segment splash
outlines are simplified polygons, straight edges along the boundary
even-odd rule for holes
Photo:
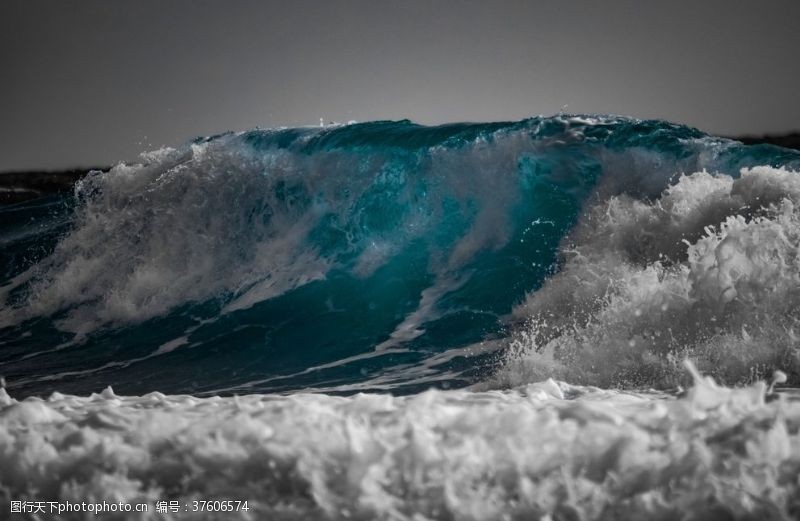
[[[623,194],[592,204],[563,246],[564,264],[560,272],[513,311],[516,319],[523,324],[515,335],[514,350],[499,377],[505,383],[530,381],[546,373],[573,382],[610,387],[673,386],[680,383],[681,360],[689,356],[703,371],[733,385],[767,377],[776,367],[790,372],[791,382],[800,382],[800,360],[797,337],[800,300],[800,176],[795,172],[767,167],[743,169],[739,178],[701,172],[683,176],[654,200],[638,200]]]

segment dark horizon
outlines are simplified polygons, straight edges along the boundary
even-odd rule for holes
[[[800,15],[800,2],[777,0],[758,3],[702,2],[639,3],[627,0],[601,4],[585,1],[563,3],[443,1],[424,0],[397,4],[357,0],[320,4],[315,2],[177,1],[164,4],[150,0],[135,3],[29,1],[14,0],[0,4],[0,60],[6,77],[0,97],[0,171],[58,169],[131,160],[144,151],[185,142],[197,136],[260,127],[311,125],[324,121],[409,119],[425,125],[462,121],[517,120],[540,114],[575,113],[610,113],[646,119],[665,119],[724,136],[782,134],[800,129],[800,107],[794,90],[800,79],[800,35],[794,26]]]

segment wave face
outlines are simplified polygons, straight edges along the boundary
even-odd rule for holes
[[[780,367],[798,382],[797,340],[799,248],[800,154],[774,146],[747,146],[666,122],[607,117],[558,116],[517,122],[423,127],[406,121],[229,133],[142,155],[140,162],[90,174],[77,184],[74,194],[2,207],[0,234],[0,370],[16,397],[59,391],[83,394],[109,385],[126,395],[153,391],[200,394],[278,392],[308,389],[345,393],[363,390],[387,390],[403,394],[429,387],[514,386],[552,375],[583,384],[629,387],[673,386],[681,380],[674,361],[688,355],[724,382],[739,384]]]

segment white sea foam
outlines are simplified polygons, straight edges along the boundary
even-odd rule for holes
[[[577,387],[550,380],[503,392],[431,391],[409,397],[358,395],[348,398],[323,395],[216,397],[166,396],[156,393],[140,397],[117,397],[109,390],[87,398],[53,394],[47,401],[32,397],[19,403],[0,391],[0,509],[9,513],[9,500],[147,502],[152,510],[148,516],[104,514],[104,519],[260,519],[465,520],[544,519],[624,520],[693,518],[787,520],[800,514],[800,401],[787,396],[765,403],[763,382],[743,389],[726,389],[700,377],[684,398]],[[156,500],[248,500],[250,512],[153,514]],[[47,519],[83,519],[80,513]]]
[[[326,268],[313,251],[302,247],[317,211],[295,212],[276,201],[275,178],[258,174],[265,166],[237,148],[202,144],[179,150],[166,148],[143,156],[141,165],[118,165],[108,173],[95,173],[79,183],[76,193],[81,201],[72,230],[62,239],[51,256],[30,269],[25,275],[35,280],[23,305],[5,309],[4,321],[8,322],[69,309],[69,314],[59,323],[64,329],[82,334],[107,324],[127,324],[160,315],[183,303],[211,298],[223,292],[252,291],[274,296],[304,282]],[[268,156],[277,171],[282,167],[280,156]],[[263,282],[272,275],[272,283]]]
[[[513,385],[552,376],[572,382],[606,387],[678,384],[682,372],[679,361],[690,356],[703,371],[731,384],[752,381],[776,369],[787,371],[792,382],[800,382],[799,333],[800,310],[800,174],[782,169],[759,167],[742,171],[740,179],[700,172],[682,177],[652,202],[618,194],[590,206],[562,246],[564,261],[562,269],[514,311],[518,327],[507,362],[496,378],[503,385]]]

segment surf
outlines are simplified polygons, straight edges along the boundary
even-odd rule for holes
[[[317,390],[336,393],[376,390],[405,394],[428,388],[515,386],[553,374],[589,385],[666,388],[681,383],[679,362],[685,354],[698,355],[704,371],[723,359],[736,361],[713,375],[729,384],[752,381],[779,367],[797,380],[794,294],[771,294],[770,287],[791,288],[797,271],[794,255],[799,153],[773,146],[748,146],[680,125],[615,116],[560,116],[511,122],[453,124],[427,128],[408,121],[232,132],[157,150],[80,180],[72,194],[4,207],[0,333],[3,372],[16,395],[38,394],[56,386],[64,392],[91,392],[111,384],[124,395],[151,392],[213,394]]]

